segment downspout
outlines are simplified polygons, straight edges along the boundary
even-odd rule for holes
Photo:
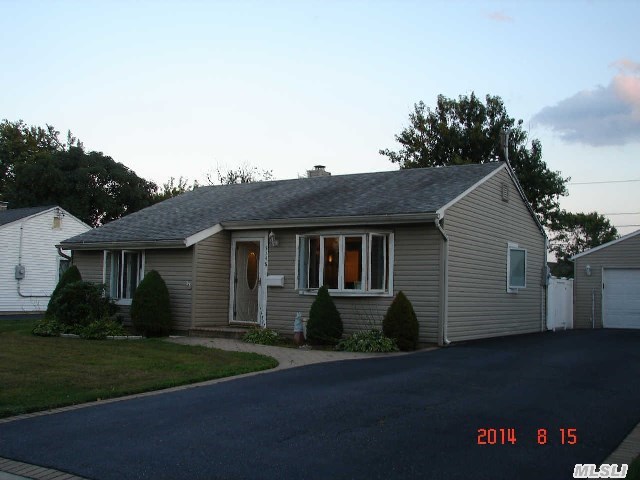
[[[25,298],[49,298],[51,295],[32,295],[34,294],[28,295],[21,293],[21,279],[16,278],[17,284],[17,292],[20,297]],[[22,266],[22,254],[23,236],[23,232],[24,224],[21,224],[20,227],[19,250],[18,266]]]
[[[58,246],[56,247],[59,255],[60,256],[70,261],[70,262],[72,261],[72,257],[62,252],[62,247]]]
[[[448,312],[448,244],[449,240],[440,223],[441,217],[440,213],[433,222],[443,237],[443,241],[441,249],[441,287],[440,291],[442,312],[441,313],[442,335],[441,339],[439,339],[439,343],[446,346],[451,343],[448,338],[447,330]]]

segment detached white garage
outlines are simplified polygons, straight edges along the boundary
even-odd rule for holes
[[[574,264],[574,328],[629,328],[640,329],[640,230],[572,257]]]
[[[640,328],[640,268],[631,269],[629,268],[605,268],[603,278],[603,327],[608,328]]]

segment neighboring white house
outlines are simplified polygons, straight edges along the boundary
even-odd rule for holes
[[[58,206],[6,209],[6,204],[0,203],[0,315],[20,313],[36,313],[44,311],[61,273],[69,266],[69,259],[60,254],[56,247],[62,240],[88,231],[92,228]],[[69,255],[70,251],[62,251],[65,255]]]

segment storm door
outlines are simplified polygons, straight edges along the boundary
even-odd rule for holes
[[[236,322],[260,324],[263,313],[262,303],[263,299],[263,283],[264,261],[263,248],[264,242],[262,238],[233,240],[234,262],[232,284],[231,321]]]

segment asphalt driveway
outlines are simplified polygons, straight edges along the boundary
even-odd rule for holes
[[[202,387],[0,424],[0,456],[98,479],[290,478],[425,479],[571,479],[575,463],[599,463],[613,451],[640,419],[640,331],[598,330],[550,333],[481,341],[412,355],[336,362],[285,370]],[[496,445],[477,445],[480,428],[496,429]],[[513,429],[516,444],[502,444],[501,429]],[[538,429],[546,430],[546,443],[538,444]],[[494,440],[490,429],[484,440]]]

